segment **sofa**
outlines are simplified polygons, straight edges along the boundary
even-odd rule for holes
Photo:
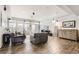
[[[48,39],[48,34],[46,33],[35,33],[33,37],[32,35],[30,38],[30,42],[35,45],[43,44],[47,43]]]
[[[8,47],[10,43],[10,34],[3,34],[2,37],[2,43],[3,43],[2,47]]]
[[[11,37],[11,42],[13,46],[19,43],[22,44],[24,43],[26,36],[24,35],[14,35],[12,32]]]

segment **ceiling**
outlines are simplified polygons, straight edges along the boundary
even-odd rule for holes
[[[69,5],[66,7],[68,7],[77,15],[79,15],[79,5]]]
[[[59,5],[59,7],[71,14],[75,14],[75,15],[79,16],[79,5]]]
[[[9,9],[11,10],[7,11],[11,13],[11,16],[16,17],[28,18],[28,19],[32,17],[32,13],[34,12],[35,13],[34,18],[38,19],[42,19],[40,18],[45,19],[51,19],[56,17],[60,17],[68,15],[75,15],[79,16],[79,5],[10,5],[10,8]]]
[[[58,17],[69,14],[57,6],[55,5],[18,5],[20,6],[16,5],[12,5],[10,6],[11,14],[13,17],[17,17],[28,18],[28,19],[31,18],[33,12],[35,12],[34,19],[36,18],[37,19],[42,19],[40,18],[45,19],[52,19],[54,17]]]

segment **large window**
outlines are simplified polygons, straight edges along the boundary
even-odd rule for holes
[[[9,20],[9,26],[10,32],[15,32],[16,30],[16,20]]]
[[[15,31],[23,33],[24,29],[23,27],[24,27],[23,23],[24,25],[24,21],[18,21],[17,20],[16,25],[17,30]]]
[[[29,21],[25,21],[24,27],[25,31],[26,34],[30,34],[30,22]]]
[[[19,20],[15,19],[13,20],[9,20],[9,26],[10,32],[16,32],[14,31],[18,32],[23,33],[30,35],[28,34],[33,34],[39,32],[40,30],[40,23],[38,22],[27,20],[29,21],[25,20],[19,19],[21,20],[17,19]]]
[[[31,32],[34,33],[38,33],[40,30],[40,23],[38,22],[31,22]]]

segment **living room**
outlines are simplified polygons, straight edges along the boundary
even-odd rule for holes
[[[52,53],[56,54],[61,53],[59,54],[65,53],[63,54],[68,53],[68,54],[71,53],[79,53],[78,47],[79,45],[78,41],[79,33],[79,23],[78,18],[79,18],[78,14],[79,14],[77,11],[79,10],[79,6],[69,5],[71,6],[67,5],[0,5],[0,39],[1,37],[0,42],[0,53],[3,54],[52,54]]]

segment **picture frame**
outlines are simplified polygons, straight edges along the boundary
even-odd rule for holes
[[[74,20],[70,21],[66,21],[62,22],[62,27],[65,28],[75,28],[76,26],[76,21]]]

